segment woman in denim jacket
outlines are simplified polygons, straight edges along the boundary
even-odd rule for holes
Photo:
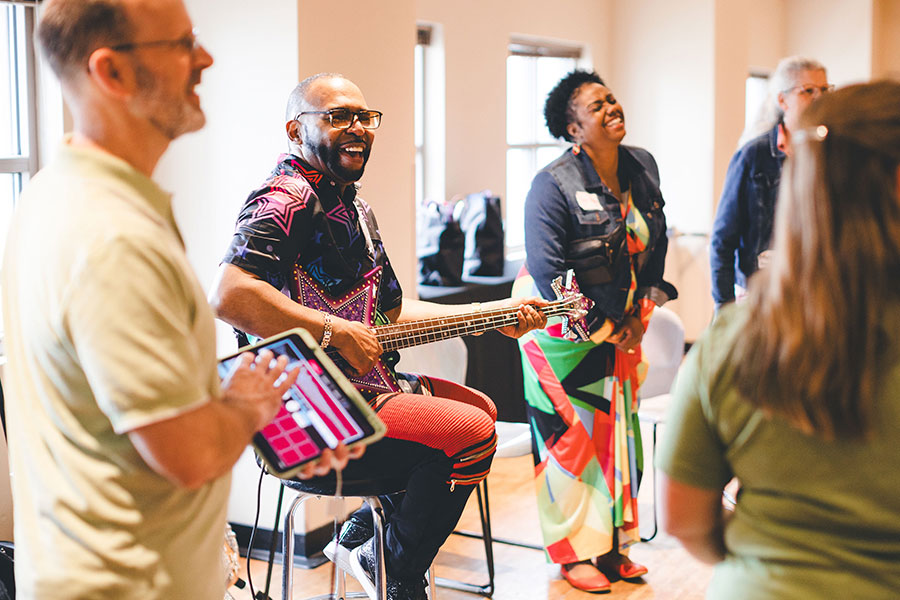
[[[639,345],[653,307],[677,296],[674,288],[662,279],[667,247],[666,225],[656,163],[646,150],[620,145],[625,133],[623,109],[597,74],[577,70],[564,77],[550,93],[544,109],[551,134],[574,143],[573,147],[537,173],[525,203],[526,263],[516,282],[513,294],[555,298],[551,282],[572,269],[581,290],[594,304],[587,314],[584,340],[574,341],[564,338],[559,324],[531,333],[520,339],[528,412],[533,434],[539,511],[548,560],[560,564],[563,576],[576,588],[594,592],[609,591],[611,579],[636,579],[648,570],[626,558],[627,548],[638,540],[637,493],[642,468],[637,392],[647,368]]]
[[[828,83],[825,68],[817,61],[799,56],[782,59],[771,77],[770,85],[776,105],[774,122],[765,133],[751,140],[734,155],[729,165],[712,232],[710,255],[713,297],[717,308],[735,299],[735,284],[746,290],[748,279],[762,264],[772,236],[773,219],[783,163],[789,146],[790,133],[795,127],[801,113],[816,97],[832,88]]]

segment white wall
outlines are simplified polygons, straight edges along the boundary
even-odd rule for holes
[[[375,133],[375,141],[359,194],[374,208],[388,253],[406,295],[415,297],[415,233],[414,188],[415,166],[413,85],[416,26],[413,0],[393,0],[359,7],[360,13],[351,12],[349,17],[335,17],[341,10],[335,4],[310,0],[299,0],[299,73],[301,78],[323,71],[340,72],[360,87],[370,107],[384,112],[383,124]]]
[[[710,220],[713,178],[714,74],[713,29],[714,23],[713,0],[615,0],[610,34],[612,45],[612,68],[609,83],[623,103],[628,133],[625,142],[648,149],[658,161],[668,223],[683,230],[695,231]]]
[[[712,191],[713,207],[717,204],[724,182],[727,167],[745,123],[745,99],[746,81],[750,60],[750,46],[751,32],[748,24],[754,11],[748,3],[720,2],[714,4],[713,71],[713,132]]]
[[[252,19],[248,24],[247,4],[239,0],[186,0],[186,4],[203,43],[216,62],[205,72],[198,90],[208,122],[201,131],[182,137],[173,143],[158,166],[155,176],[160,185],[174,193],[174,210],[186,244],[188,255],[204,288],[208,289],[229,242],[240,206],[248,194],[261,183],[275,165],[278,155],[287,150],[283,117],[287,97],[297,82],[297,57],[296,0],[269,0],[254,5]],[[219,354],[235,351],[235,343],[229,328],[219,323]]]
[[[882,78],[888,77],[900,80],[900,1],[894,0],[876,0],[873,7],[873,36],[872,40],[873,48],[872,73],[873,77]]]
[[[748,35],[748,64],[751,69],[758,70],[771,71],[783,55],[786,44],[786,25],[784,16],[786,0],[757,0],[750,5],[746,23]]]
[[[785,20],[787,28],[785,55],[804,55],[817,59],[826,66],[830,81],[838,85],[861,82],[870,78],[872,73],[872,38],[873,0],[791,0],[785,3]]]

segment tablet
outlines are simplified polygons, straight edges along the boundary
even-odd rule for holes
[[[318,457],[324,448],[335,448],[340,441],[349,446],[371,443],[381,438],[386,430],[385,425],[350,382],[328,357],[306,330],[297,328],[282,333],[241,349],[233,355],[220,359],[218,368],[220,377],[226,378],[240,354],[247,351],[257,353],[263,349],[270,349],[276,356],[287,355],[289,359],[287,369],[296,368],[300,371],[296,382],[284,396],[282,407],[273,421],[254,436],[252,445],[271,473],[282,478],[290,478],[300,470],[304,464]]]

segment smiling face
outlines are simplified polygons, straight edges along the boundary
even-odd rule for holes
[[[200,82],[202,72],[212,64],[212,58],[202,46],[196,45],[193,49],[177,44],[137,46],[128,53],[134,62],[138,88],[138,92],[131,102],[132,110],[140,114],[168,139],[172,140],[183,134],[200,129],[205,124],[205,116],[200,105],[200,100],[194,89]],[[161,0],[156,2],[136,2],[127,8],[130,20],[135,28],[133,42],[137,44],[150,41],[188,39],[193,35],[191,21],[181,0]]]
[[[779,93],[777,97],[778,103],[784,113],[784,124],[790,132],[796,130],[800,116],[807,107],[821,94],[821,90],[828,87],[826,70],[804,70],[797,74],[792,87]]]
[[[576,91],[570,103],[574,117],[567,127],[567,131],[574,141],[583,147],[592,148],[598,148],[611,145],[617,146],[626,134],[623,109],[609,89],[600,84],[591,82],[583,85]]]
[[[314,168],[324,173],[339,184],[346,185],[359,180],[362,176],[369,157],[374,139],[374,132],[363,128],[358,119],[354,118],[350,127],[344,130],[332,127],[327,114],[308,114],[289,124],[289,134],[294,134],[294,150]],[[335,77],[323,77],[312,82],[306,96],[306,105],[302,111],[325,111],[336,108],[345,108],[355,112],[369,109],[359,88],[348,80]]]

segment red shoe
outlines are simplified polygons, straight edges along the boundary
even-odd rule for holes
[[[627,580],[632,580],[637,579],[648,573],[648,567],[632,562],[628,557],[619,555],[618,565],[611,565],[609,560],[596,559],[596,567],[601,571],[613,578],[617,578]]]
[[[633,562],[625,558],[622,563],[620,563],[617,569],[617,574],[623,579],[627,580],[639,578],[648,573],[648,567]]]
[[[608,593],[612,590],[610,582],[602,572],[596,571],[593,575],[586,577],[577,577],[572,574],[570,569],[583,564],[594,566],[590,561],[584,561],[576,563],[569,563],[561,565],[561,573],[568,583],[577,589],[587,592],[594,593]]]

